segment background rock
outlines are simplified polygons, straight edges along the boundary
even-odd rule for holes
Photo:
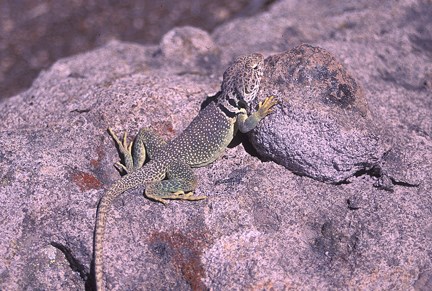
[[[216,1],[208,0],[191,1],[187,0],[164,0],[163,2],[150,0],[96,1],[75,0],[77,1],[23,0],[21,1],[0,1],[0,99],[9,97],[29,88],[41,70],[49,68],[56,60],[99,47],[114,39],[143,44],[156,44],[160,42],[162,36],[176,26],[192,25],[210,31],[222,23],[239,16],[250,16],[266,9],[275,0],[239,0],[235,1],[225,0]]]
[[[186,71],[205,74],[206,73],[211,72],[212,66],[216,66],[220,53],[220,49],[213,41],[208,33],[200,29],[192,27],[183,27],[179,28],[176,28],[167,33],[162,39],[160,45],[160,52],[165,58],[165,62],[169,62],[171,66],[177,65],[182,72]]]
[[[84,54],[61,60],[40,75],[29,90],[0,103],[2,126],[0,133],[0,219],[2,223],[0,248],[0,290],[36,289],[73,290],[91,289],[89,270],[97,202],[111,183],[120,177],[112,165],[119,157],[105,129],[110,126],[117,132],[126,131],[132,135],[142,126],[149,126],[168,139],[180,133],[197,113],[206,95],[219,89],[223,69],[235,56],[261,50],[267,56],[286,51],[305,41],[325,49],[347,68],[353,78],[361,85],[373,119],[381,128],[381,134],[394,148],[383,160],[383,171],[387,171],[395,183],[392,193],[373,187],[378,178],[370,175],[354,176],[345,183],[333,185],[295,174],[274,162],[264,162],[248,153],[249,144],[232,147],[214,164],[195,170],[200,179],[197,195],[208,195],[208,200],[194,203],[174,202],[165,207],[142,198],[142,190],[130,191],[114,202],[106,233],[105,274],[107,285],[111,290],[212,289],[332,289],[430,290],[432,253],[431,137],[432,127],[430,31],[432,15],[429,1],[368,1],[340,2],[312,1],[280,1],[268,11],[252,18],[239,19],[217,28],[210,36],[220,53],[219,63],[196,71],[200,63],[193,61],[187,71],[165,60],[160,46],[146,46],[117,42]],[[273,123],[279,112],[262,122]],[[210,59],[215,50],[209,48],[208,55]],[[191,38],[201,35],[184,33]],[[260,100],[266,97],[263,89]]]

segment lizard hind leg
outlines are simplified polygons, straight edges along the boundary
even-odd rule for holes
[[[133,171],[134,167],[133,165],[132,148],[132,143],[129,144],[127,141],[127,133],[125,132],[123,136],[122,140],[120,140],[110,127],[109,129],[108,127],[108,132],[114,140],[120,154],[123,158],[124,163],[118,162],[117,161],[114,165],[120,172],[124,171],[125,173],[129,173]]]
[[[162,148],[166,145],[166,142],[160,137],[154,133],[150,130],[145,128],[140,129],[133,142],[129,143],[127,141],[127,134],[125,133],[122,140],[120,140],[110,127],[108,131],[114,140],[118,148],[120,154],[123,158],[124,164],[120,162],[115,163],[115,165],[120,171],[124,171],[126,173],[131,173],[139,169],[143,166],[146,159],[146,156],[148,152],[150,159],[154,157],[156,153],[160,152]]]
[[[190,166],[180,162],[176,162],[169,166],[167,173],[167,179],[149,184],[145,191],[145,196],[150,199],[166,204],[168,200],[182,200],[195,201],[207,198],[206,196],[194,196],[192,192],[196,189],[197,180]]]
[[[146,150],[151,160],[164,148],[167,143],[161,137],[151,130],[147,128],[141,128],[135,138],[133,144],[132,152],[133,152],[134,165],[140,168],[143,164],[145,159],[145,151]],[[145,146],[145,150],[143,148]],[[141,159],[144,158],[144,160]]]

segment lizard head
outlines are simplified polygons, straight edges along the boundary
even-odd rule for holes
[[[256,96],[259,90],[260,82],[263,75],[264,67],[264,56],[258,53],[248,55],[237,58],[231,66],[224,73],[222,87],[222,92],[226,92],[231,98],[235,98],[238,102],[249,104]]]

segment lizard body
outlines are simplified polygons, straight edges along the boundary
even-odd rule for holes
[[[257,96],[264,67],[264,60],[262,54],[251,54],[237,59],[224,73],[221,91],[216,100],[200,111],[190,124],[178,137],[167,143],[147,129],[141,129],[132,143],[128,145],[125,134],[122,142],[109,128],[109,132],[117,143],[120,152],[124,157],[124,164],[117,163],[127,174],[117,181],[111,187],[100,200],[97,215],[94,245],[94,255],[95,273],[97,290],[103,290],[103,239],[107,215],[113,200],[125,191],[141,186],[145,186],[145,197],[165,204],[167,199],[190,200],[202,200],[206,196],[192,196],[198,182],[191,168],[205,166],[217,159],[232,140],[237,130],[247,132],[253,129],[266,116],[272,111],[272,107],[277,103],[271,96],[259,103],[259,109],[248,116],[249,103]],[[150,161],[144,165],[146,154],[149,154]]]

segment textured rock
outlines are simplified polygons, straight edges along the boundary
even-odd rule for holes
[[[432,250],[432,93],[430,85],[431,67],[429,44],[432,13],[428,1],[366,1],[342,2],[309,0],[305,1],[279,1],[266,13],[228,23],[203,38],[217,46],[204,51],[193,45],[186,62],[172,63],[161,47],[114,42],[97,50],[59,61],[35,80],[31,89],[0,104],[2,127],[0,131],[0,233],[0,290],[90,290],[92,243],[97,202],[111,183],[120,177],[112,165],[119,156],[105,129],[110,125],[118,134],[125,130],[132,136],[140,126],[149,126],[168,140],[184,129],[198,111],[207,94],[218,90],[223,69],[234,57],[252,51],[261,51],[273,58],[305,41],[329,51],[362,87],[372,118],[379,126],[379,137],[393,148],[381,160],[381,170],[393,183],[393,193],[373,186],[381,179],[372,173],[358,174],[336,185],[298,175],[273,162],[264,162],[248,153],[250,146],[247,142],[228,149],[220,159],[207,167],[195,169],[200,181],[196,193],[210,198],[196,203],[172,202],[166,207],[143,198],[141,190],[129,191],[116,200],[107,223],[105,255],[105,277],[109,290],[180,290],[203,289],[226,290],[296,289],[317,290],[353,289],[368,290],[428,290],[431,282]],[[349,127],[370,129],[358,98],[345,115],[337,103],[323,103],[316,103],[330,111],[335,121],[346,120]],[[186,56],[189,43],[204,36],[202,32],[187,28],[175,31],[185,43],[167,37],[163,46],[176,54]],[[283,105],[265,123],[273,122],[301,103],[287,94]],[[262,89],[260,100],[270,93]],[[221,57],[211,63],[216,51]],[[352,83],[344,77],[337,82]],[[198,59],[210,60],[202,66]],[[353,113],[359,120],[351,120]]]
[[[216,65],[220,52],[219,48],[207,32],[197,28],[186,26],[187,27],[174,28],[163,37],[160,44],[160,52],[168,63],[172,66],[176,65],[184,71],[195,71],[195,73],[211,71],[212,67]]]
[[[250,134],[251,140],[259,154],[280,164],[298,174],[308,176],[321,181],[336,183],[342,182],[360,171],[366,172],[378,164],[384,153],[388,151],[390,147],[383,144],[376,129],[363,92],[361,87],[331,54],[322,49],[308,45],[301,45],[287,52],[269,57],[266,62],[262,94],[266,96],[275,95],[282,101],[275,113],[254,132]]]

